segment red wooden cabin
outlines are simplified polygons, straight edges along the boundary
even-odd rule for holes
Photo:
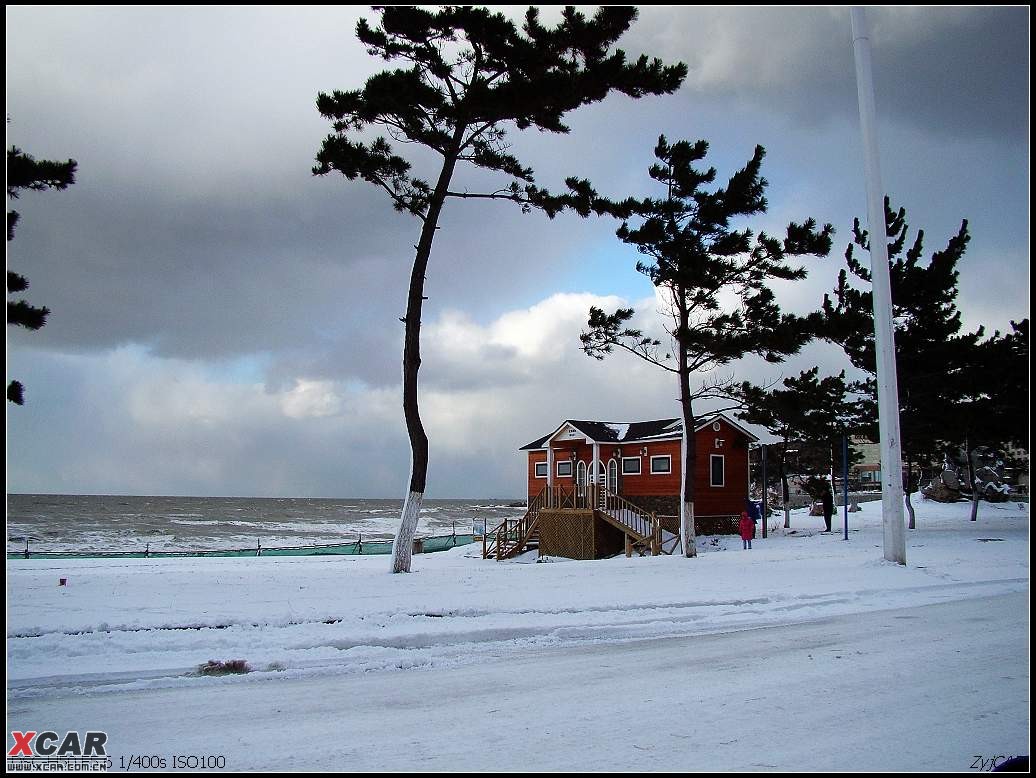
[[[671,552],[676,543],[683,464],[681,456],[682,421],[676,418],[652,421],[625,423],[567,420],[555,430],[521,448],[527,452],[529,510],[524,526],[515,526],[513,542],[497,544],[496,553],[499,558],[522,551],[521,534],[539,535],[540,554],[592,559],[618,552],[625,543],[628,554],[631,542]],[[748,446],[758,438],[727,417],[719,413],[702,420],[695,430],[696,462],[694,503],[696,534],[737,533],[737,518],[745,507],[748,496]]]

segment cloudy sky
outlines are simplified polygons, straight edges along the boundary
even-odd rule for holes
[[[7,141],[40,159],[77,159],[77,183],[64,192],[26,193],[13,206],[23,215],[7,263],[30,279],[29,301],[53,310],[48,325],[34,334],[8,327],[8,375],[26,384],[26,406],[6,405],[9,492],[350,497],[402,497],[408,479],[409,451],[400,407],[401,317],[418,223],[400,214],[369,184],[310,174],[319,143],[331,129],[314,108],[317,92],[357,88],[380,67],[354,38],[361,7],[104,8],[7,6]],[[504,202],[449,201],[430,262],[423,333],[422,408],[431,443],[428,497],[522,497],[525,468],[517,449],[568,418],[624,421],[677,416],[676,388],[668,374],[619,355],[598,363],[577,350],[588,306],[635,305],[646,328],[658,325],[653,290],[608,220],[524,215]],[[788,310],[807,311],[833,286],[854,216],[865,217],[865,195],[848,8],[643,8],[621,48],[688,64],[689,76],[678,94],[635,101],[619,95],[569,115],[570,136],[511,132],[512,151],[536,170],[539,184],[556,187],[569,175],[589,177],[600,191],[620,195],[651,192],[646,173],[657,136],[709,140],[709,158],[723,178],[748,160],[756,143],[765,146],[770,211],[752,224],[771,231],[808,215],[836,226],[836,248],[829,259],[811,261],[809,280],[777,290]],[[934,251],[968,218],[973,238],[961,267],[959,304],[967,327],[1003,328],[1029,314],[1028,8],[870,8],[883,185]],[[780,368],[748,362],[736,366],[737,377],[770,380],[819,363],[834,372],[846,366],[838,351],[818,344]]]

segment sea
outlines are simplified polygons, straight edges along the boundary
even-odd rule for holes
[[[398,530],[402,501],[385,499],[339,499],[7,494],[7,552],[23,552],[27,543],[36,552],[161,551],[180,551],[255,548],[258,543],[265,548],[375,541],[391,538]],[[516,518],[525,514],[524,501],[513,499],[433,499],[424,501],[417,532],[419,538],[471,533],[480,521],[494,527],[506,518]]]

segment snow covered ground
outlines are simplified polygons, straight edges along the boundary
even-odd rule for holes
[[[702,538],[698,560],[669,557],[533,563],[484,561],[471,548],[415,557],[412,575],[389,575],[387,557],[8,561],[8,729],[105,729],[111,754],[223,754],[228,769],[655,769],[809,769],[968,770],[973,757],[1028,753],[1028,506],[982,504],[978,523],[968,522],[969,506],[917,502],[918,529],[908,532],[906,568],[882,560],[879,501],[850,516],[850,538],[818,533],[822,520],[793,512],[791,531],[778,529],[743,552],[739,538]],[[201,678],[194,670],[208,660],[246,659],[253,673]]]

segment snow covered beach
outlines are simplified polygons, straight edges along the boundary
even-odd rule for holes
[[[8,562],[8,712],[10,728],[105,728],[114,754],[184,753],[225,755],[227,769],[647,769],[970,769],[969,756],[1028,753],[1028,506],[983,504],[976,524],[967,520],[969,505],[917,502],[919,529],[909,532],[906,569],[881,560],[880,502],[850,515],[850,538],[818,533],[822,520],[794,512],[791,531],[778,530],[746,552],[737,538],[703,538],[699,560],[665,557],[534,564],[473,559],[474,547],[415,558],[412,575],[389,575],[385,557],[26,561]],[[253,673],[218,677],[198,677],[196,667],[212,660],[246,659]],[[308,731],[304,748],[285,745],[284,730]],[[874,736],[894,728],[899,740],[882,747]],[[497,738],[524,745],[500,749]],[[803,716],[817,729],[802,733]]]

